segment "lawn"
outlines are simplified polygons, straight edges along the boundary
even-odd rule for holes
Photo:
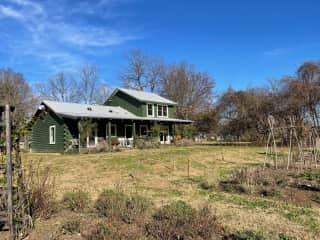
[[[211,204],[226,229],[233,231],[248,229],[275,234],[282,233],[302,239],[317,239],[320,229],[320,215],[319,206],[307,204],[303,206],[288,202],[276,197],[266,197],[254,196],[237,193],[219,191],[219,181],[229,178],[231,172],[235,169],[246,166],[250,167],[260,164],[264,161],[264,148],[244,146],[225,146],[196,145],[185,147],[163,146],[159,149],[145,150],[125,150],[118,152],[75,155],[47,154],[38,154],[32,153],[23,155],[23,161],[25,165],[32,162],[35,166],[39,164],[41,169],[49,167],[54,177],[58,200],[62,197],[63,193],[69,190],[81,189],[88,192],[94,200],[103,189],[119,189],[127,193],[136,193],[148,197],[158,206],[176,200],[184,200],[196,207],[206,204]],[[209,190],[199,187],[204,181],[215,187]]]

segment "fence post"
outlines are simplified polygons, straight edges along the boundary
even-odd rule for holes
[[[11,121],[10,116],[11,110],[9,105],[7,104],[5,107],[5,115],[6,135],[6,146],[7,166],[7,178],[8,196],[7,200],[8,216],[8,222],[10,233],[10,239],[13,240],[15,239],[15,235],[13,219],[13,201],[12,197],[13,193],[12,194],[13,188],[13,187],[12,164],[11,145]]]

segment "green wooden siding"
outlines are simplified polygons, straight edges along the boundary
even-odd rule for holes
[[[122,107],[132,113],[138,116],[143,116],[142,109],[143,108],[140,102],[134,98],[120,91],[115,95],[110,97],[105,104],[109,106],[118,106]]]
[[[119,106],[138,116],[145,117],[147,117],[147,102],[141,102],[134,98],[120,91],[118,91],[115,95],[110,97],[105,104],[105,105],[112,106]],[[176,116],[176,106],[172,105],[168,105],[168,117],[171,118],[175,118]],[[155,103],[149,102],[153,104],[154,110],[154,116],[157,117],[157,103]],[[168,104],[163,104],[166,105]]]
[[[64,152],[65,142],[65,128],[64,121],[53,113],[49,113],[43,117],[38,117],[32,128],[32,151],[37,152]],[[55,144],[50,144],[49,141],[49,127],[54,125],[56,128],[56,135]]]

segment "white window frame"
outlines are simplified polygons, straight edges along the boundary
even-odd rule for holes
[[[146,105],[147,117],[154,117],[154,104],[150,103],[147,103]],[[149,113],[148,109],[149,111],[148,106],[151,105],[152,107],[152,115],[149,115]]]
[[[158,104],[157,107],[157,116],[161,118],[168,118],[169,112],[169,110],[168,105],[164,104]],[[166,107],[167,111],[165,116],[164,117],[164,113],[163,109],[164,105]],[[163,115],[160,116],[158,115],[159,111],[159,106],[163,107],[162,108],[161,109],[161,114]]]
[[[53,125],[49,126],[49,144],[53,145],[56,144],[56,125]],[[52,134],[52,128],[53,130],[53,137]]]
[[[148,136],[148,126],[146,125],[141,125],[140,124],[139,129],[140,136]],[[141,128],[141,127],[145,127],[146,129],[146,134],[144,135],[142,135]]]

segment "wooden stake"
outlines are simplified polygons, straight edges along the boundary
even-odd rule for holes
[[[190,178],[190,158],[188,158],[188,170],[187,168],[188,174],[188,178]]]
[[[15,235],[13,219],[13,207],[12,190],[13,186],[12,167],[11,144],[11,127],[10,110],[10,106],[6,104],[5,108],[5,112],[6,132],[6,146],[7,166],[7,178],[8,196],[7,200],[8,216],[8,222],[10,233],[10,239],[13,240],[15,239]]]

